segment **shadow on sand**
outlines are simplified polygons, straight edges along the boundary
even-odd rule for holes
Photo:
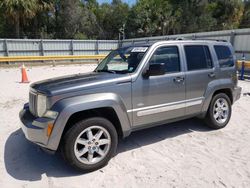
[[[46,173],[47,177],[65,177],[83,175],[77,172],[66,164],[59,154],[54,155],[50,155],[44,152],[37,146],[33,144],[26,140],[20,128],[11,134],[8,138],[5,145],[4,157],[5,165],[7,172],[14,178],[19,180],[34,181],[41,180],[42,174]],[[129,137],[125,139],[120,141],[117,152],[118,154],[124,152],[151,144],[170,138],[189,133],[194,131],[199,132],[212,131],[206,127],[202,121],[198,119],[190,119],[187,120],[160,126],[139,131],[132,133]]]

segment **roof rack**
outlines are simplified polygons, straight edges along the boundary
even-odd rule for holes
[[[198,38],[192,37],[192,38],[178,37],[174,37],[176,38],[172,37],[174,38],[169,37],[164,40],[206,40],[210,41],[225,42],[229,42],[227,40],[219,39],[214,39],[202,38]]]
[[[183,37],[166,37],[165,40],[189,40],[187,38]]]
[[[211,41],[224,42],[229,42],[227,40],[221,39],[214,39],[200,38],[192,38],[192,40],[206,40]]]

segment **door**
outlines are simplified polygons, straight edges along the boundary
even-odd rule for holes
[[[216,73],[213,64],[209,47],[206,45],[201,45],[203,44],[199,45],[184,45],[184,53],[185,51],[187,69],[186,76],[186,115],[200,113],[204,99],[204,95],[208,86],[209,82],[213,81],[216,77]]]
[[[167,45],[156,48],[148,63],[149,64],[160,64],[164,63],[165,67],[165,74],[157,76],[152,76],[145,78],[140,74],[136,81],[132,83],[132,99],[133,109],[128,112],[133,113],[133,125],[137,128],[145,125],[163,121],[179,117],[185,115],[185,75],[183,71],[183,67],[181,63],[182,62],[179,51],[180,51],[179,46],[165,46]]]

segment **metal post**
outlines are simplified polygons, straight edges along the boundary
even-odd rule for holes
[[[95,47],[95,54],[98,55],[99,55],[99,42],[100,41],[96,40]],[[99,59],[97,59],[97,64],[99,64],[101,60]]]
[[[123,41],[122,40],[118,40],[118,45],[117,46],[118,48],[122,47]]]
[[[242,58],[242,62],[241,73],[240,80],[244,80],[245,64],[245,56],[243,52]]]
[[[98,55],[99,55],[99,42],[100,41],[96,40],[95,50],[95,54]]]
[[[72,39],[70,44],[71,48],[71,55],[74,55],[74,41]]]
[[[5,48],[5,55],[8,56],[9,56],[9,52],[7,39],[4,40]]]
[[[43,56],[44,56],[44,49],[43,40],[40,40],[40,55]]]
[[[236,35],[235,31],[232,31],[230,37],[230,42],[234,48],[235,39],[235,35]]]
[[[8,56],[9,56],[9,52],[7,39],[4,40],[5,48],[5,55]],[[9,64],[10,64],[10,62],[6,62]]]
[[[41,38],[40,43],[40,55],[43,56],[44,56],[44,51],[43,40]],[[42,63],[43,63],[47,62],[43,60]]]

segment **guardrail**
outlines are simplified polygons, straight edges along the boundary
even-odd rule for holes
[[[69,60],[100,60],[105,58],[107,56],[105,55],[69,55],[65,56],[18,56],[4,57],[0,57],[0,63],[3,62],[25,62],[42,61],[46,61]]]
[[[250,79],[250,61],[247,61],[243,60],[245,61],[241,60],[243,61],[238,61],[237,63],[237,67],[239,74],[239,79],[242,80],[246,79]]]
[[[105,55],[69,55],[65,56],[18,56],[4,57],[0,57],[0,63],[3,62],[22,62],[43,61],[48,61],[65,60],[101,60],[105,58],[107,56]],[[245,68],[250,70],[250,61],[245,61],[245,65],[244,66]],[[239,71],[240,70],[242,66],[242,61],[237,61],[237,66]]]
[[[246,63],[244,65],[245,69],[249,69],[250,71],[250,61],[243,61]],[[237,64],[238,70],[241,70],[242,66],[242,61],[238,61]]]

